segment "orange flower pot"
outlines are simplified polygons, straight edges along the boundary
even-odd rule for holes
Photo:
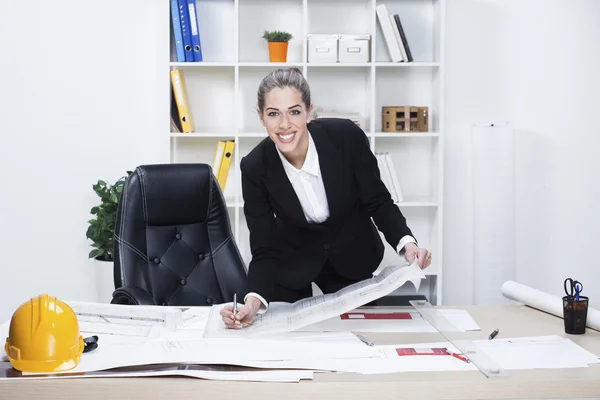
[[[288,42],[268,42],[268,46],[269,52],[270,62],[286,62],[287,58]]]

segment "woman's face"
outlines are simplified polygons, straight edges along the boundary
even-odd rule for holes
[[[265,105],[262,114],[259,109],[260,118],[270,137],[282,153],[294,154],[306,146],[298,147],[308,141],[307,124],[310,120],[312,105],[308,110],[302,100],[301,92],[289,86],[284,88],[275,88],[265,95]]]

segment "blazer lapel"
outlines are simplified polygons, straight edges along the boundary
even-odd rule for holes
[[[318,153],[320,168],[322,176],[330,213],[330,217],[336,217],[341,205],[343,184],[343,168],[342,157],[339,151],[332,143],[325,129],[320,126],[317,122],[311,122],[308,126],[310,131]]]
[[[268,183],[271,189],[270,192],[278,204],[280,209],[289,210],[286,214],[298,224],[308,224],[299,200],[291,183],[285,171],[278,153],[273,142],[269,140],[267,145],[268,147],[266,153]]]
[[[341,207],[343,183],[343,167],[341,154],[331,141],[326,131],[317,123],[310,122],[308,127],[318,153],[319,163],[329,208],[330,218],[336,218]],[[281,209],[287,210],[286,214],[299,226],[310,227],[319,227],[307,222],[302,207],[293,187],[288,178],[273,142],[269,140],[267,144],[268,148],[266,154],[268,184],[271,190],[272,195]]]

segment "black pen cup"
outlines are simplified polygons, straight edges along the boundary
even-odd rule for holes
[[[581,295],[578,300],[573,296],[563,296],[563,312],[565,333],[570,334],[585,334],[586,329],[589,298]]]

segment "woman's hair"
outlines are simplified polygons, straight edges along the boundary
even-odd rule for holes
[[[288,67],[290,68],[278,69],[273,71],[263,79],[259,86],[257,93],[258,101],[258,109],[263,112],[265,104],[265,95],[275,88],[279,88],[292,87],[296,89],[301,93],[302,99],[307,109],[311,106],[311,99],[310,88],[301,71],[296,67]]]

